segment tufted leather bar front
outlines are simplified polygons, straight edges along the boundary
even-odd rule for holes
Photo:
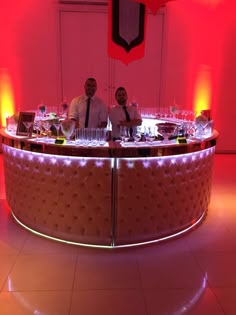
[[[113,157],[106,156],[104,148],[101,158],[101,153],[88,157],[86,152],[86,156],[74,156],[55,154],[50,154],[52,149],[55,145],[50,145],[49,152],[34,152],[25,144],[22,149],[14,146],[12,140],[7,142],[5,133],[5,141],[2,146],[4,159],[5,180],[7,200],[16,220],[26,227],[44,235],[60,240],[81,244],[114,247],[141,243],[158,240],[173,235],[190,227],[205,216],[210,200],[212,172],[215,147],[214,139],[217,135],[206,141],[204,147],[201,142],[197,148],[192,146],[193,150],[189,153],[189,147],[185,145],[186,151],[165,156],[156,154],[144,157],[140,157],[120,157],[123,149],[126,156],[130,156],[132,151],[128,148],[117,149],[108,148],[107,153]],[[91,152],[100,150],[99,146]],[[155,152],[161,152],[159,147]],[[66,150],[64,146],[62,153]]]
[[[175,156],[129,160],[121,158],[118,162],[117,187],[117,221],[116,244],[137,243],[152,240],[174,234],[189,227],[201,217],[207,210],[210,200],[211,184],[214,148],[211,148],[203,151],[189,154]]]
[[[24,224],[34,230],[53,237],[57,237],[74,242],[100,244],[111,244],[111,239],[111,163],[111,159],[88,159],[58,156],[56,158],[50,155],[44,155],[37,153],[20,150],[4,146],[3,144],[5,176],[7,200],[15,216]]]

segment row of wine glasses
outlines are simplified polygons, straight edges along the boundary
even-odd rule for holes
[[[191,138],[196,135],[196,127],[194,122],[186,121],[180,123],[176,122],[163,122],[165,121],[157,123],[155,126],[152,126],[147,125],[134,127],[133,128],[121,126],[120,130],[121,142],[123,143],[132,142],[136,143],[141,142],[145,142],[150,145],[156,141],[160,141],[164,144],[170,144],[174,142],[177,137],[184,137]],[[206,133],[209,131],[205,131],[205,135]],[[132,134],[131,132],[132,129]]]
[[[35,130],[36,136],[36,140],[39,140],[40,136],[40,135],[43,131],[46,135],[46,141],[49,140],[49,134],[51,130],[52,126],[54,126],[56,130],[57,135],[57,139],[59,137],[60,133],[60,129],[65,136],[67,140],[68,140],[73,133],[75,127],[75,123],[73,122],[69,125],[72,125],[68,131],[68,122],[67,124],[62,121],[56,120],[57,121],[35,119],[34,121],[24,121],[23,123],[26,129],[26,131],[29,137],[30,137],[33,130]]]
[[[52,107],[48,107],[48,106],[42,103],[38,105],[36,116],[40,118],[44,118],[45,117],[51,113],[53,113],[58,117],[66,119],[68,115],[69,105],[65,99],[59,106]]]
[[[121,141],[122,143],[133,142],[137,144],[138,142],[142,142],[151,143],[155,140],[157,140],[157,132],[156,130],[157,128],[153,126],[146,126],[140,127],[142,126],[131,127],[121,126],[120,129],[120,133]]]
[[[64,120],[60,121],[58,120],[54,121],[46,120],[42,120],[40,121],[35,121],[34,126],[35,130],[40,132],[41,132],[42,128],[46,134],[46,141],[50,140],[49,139],[49,134],[51,130],[52,126],[53,127],[56,129],[56,133],[57,139],[60,135],[60,130],[65,137],[67,141],[69,141],[74,132],[75,128],[75,122],[70,120]]]
[[[150,119],[155,118],[160,120],[175,121],[173,120],[181,121],[179,120],[188,121],[193,121],[195,118],[197,113],[195,111],[191,110],[184,110],[180,109],[179,110],[177,106],[172,106],[168,107],[152,108],[139,108],[140,112],[141,115],[143,119]]]

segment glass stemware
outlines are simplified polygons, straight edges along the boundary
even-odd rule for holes
[[[46,133],[46,137],[45,141],[48,142],[49,140],[49,132],[52,125],[52,123],[50,121],[46,120],[42,122],[42,126],[44,129]]]
[[[145,135],[146,140],[150,145],[155,139],[155,130],[154,126],[148,126],[147,128],[146,126]]]
[[[41,121],[40,120],[36,120],[35,122],[34,120],[33,127],[36,132],[36,140],[38,140],[40,134],[41,126]]]
[[[121,140],[123,143],[128,141],[129,137],[129,134],[128,127],[124,126],[120,126],[120,134]]]
[[[30,136],[31,134],[31,127],[33,126],[33,122],[31,121],[23,121],[23,123],[27,131],[27,135]]]
[[[141,126],[138,126],[134,127],[133,135],[134,139],[134,143],[137,144],[141,139]]]
[[[170,112],[172,116],[172,117],[175,121],[177,118],[177,116],[179,113],[178,105],[174,102],[174,104],[170,106]]]
[[[57,139],[59,137],[59,133],[61,125],[61,122],[59,121],[55,122],[53,124],[56,129],[57,135]]]
[[[65,120],[61,122],[61,130],[63,134],[66,138],[66,141],[69,142],[70,142],[70,139],[75,130],[75,121],[69,119],[65,119]]]

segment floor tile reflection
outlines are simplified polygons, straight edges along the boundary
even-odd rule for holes
[[[2,156],[0,153],[0,315],[7,315],[119,315],[181,315],[185,314],[196,315],[236,315],[235,297],[236,291],[236,278],[235,274],[236,256],[236,199],[235,195],[236,187],[236,155],[216,155],[215,160],[211,204],[205,220],[197,229],[180,238],[163,243],[134,248],[113,250],[95,249],[66,245],[42,238],[33,234],[19,226],[11,217],[10,210],[5,198]]]

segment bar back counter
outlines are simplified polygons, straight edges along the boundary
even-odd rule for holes
[[[200,223],[206,214],[210,202],[213,160],[218,133],[215,130],[211,136],[203,140],[194,140],[184,144],[164,144],[160,142],[149,145],[144,143],[136,145],[131,143],[122,144],[110,142],[104,146],[86,147],[71,144],[59,145],[37,141],[24,137],[18,137],[5,131],[1,130],[5,177],[6,197],[14,218],[24,227],[42,235],[58,240],[70,243],[90,246],[111,247],[129,246],[162,240],[185,232]]]

